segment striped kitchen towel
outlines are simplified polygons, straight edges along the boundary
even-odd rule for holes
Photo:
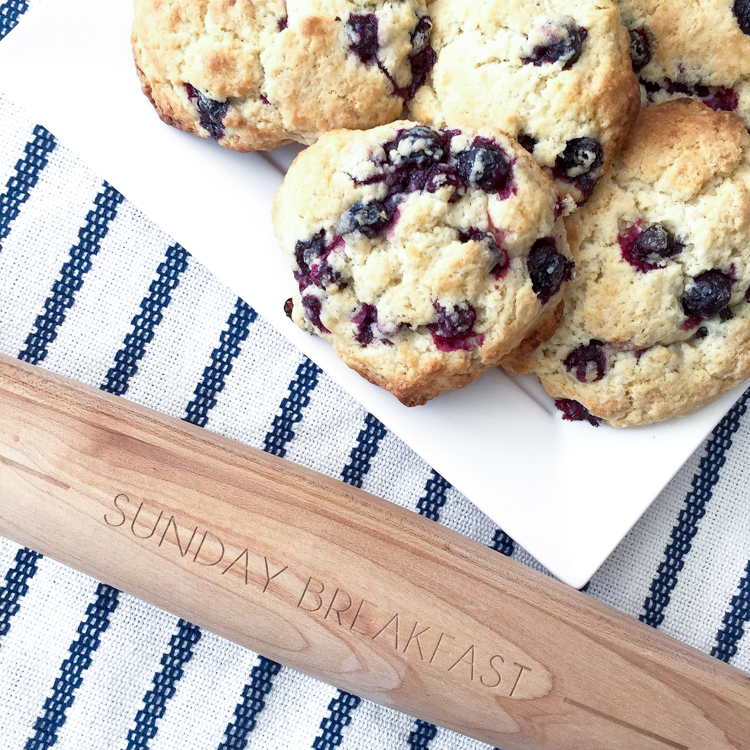
[[[45,130],[0,96],[0,351],[328,474],[408,508],[529,565],[541,567],[424,462],[188,254]],[[0,539],[0,749],[149,750],[334,750],[479,750],[487,746],[344,693],[261,657],[15,544]],[[689,462],[590,583],[587,593],[724,661],[750,672],[750,486],[750,416],[746,415],[748,392]],[[0,38],[23,16],[25,0],[6,0],[0,6]],[[607,502],[607,486],[585,488]]]

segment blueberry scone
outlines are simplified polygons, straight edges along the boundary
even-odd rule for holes
[[[624,22],[630,31],[633,66],[640,79],[644,101],[656,103],[689,96],[703,102],[715,110],[734,111],[742,116],[746,124],[750,124],[750,0],[703,0],[699,2],[684,0],[665,2],[658,0],[618,0]]]
[[[430,45],[431,23],[424,0],[136,0],[132,41],[135,60],[142,87],[164,121],[182,130],[218,140],[220,144],[239,151],[270,149],[289,141],[313,143],[321,133],[337,128],[368,128],[399,118],[405,101],[412,96],[434,62],[435,53]]]
[[[276,236],[294,272],[299,291],[288,304],[287,312],[300,327],[329,341],[346,364],[374,383],[386,388],[408,406],[423,404],[443,391],[465,386],[515,348],[546,312],[559,304],[563,287],[573,272],[556,187],[519,144],[496,130],[434,130],[405,120],[367,131],[334,131],[297,157],[277,195],[273,214]]]
[[[571,194],[578,204],[584,203],[618,151],[636,117],[640,104],[639,88],[629,60],[629,39],[615,3],[610,0],[583,0],[573,3],[561,0],[487,0],[478,4],[459,0],[437,0],[428,5],[433,24],[432,44],[438,56],[435,64],[408,107],[417,119],[434,127],[454,126],[472,128],[495,127],[517,138],[557,181],[563,194]]]
[[[559,330],[530,356],[506,363],[513,374],[535,370],[543,385],[569,419],[606,420],[617,428],[643,425],[696,411],[750,376],[750,138],[739,115],[714,111],[700,102],[684,99],[644,108],[624,150],[587,205],[575,218],[580,226],[571,234],[579,269],[565,296],[565,313]]]

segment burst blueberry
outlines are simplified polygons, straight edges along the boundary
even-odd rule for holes
[[[750,35],[750,0],[735,0],[735,1],[732,7],[732,11],[737,21],[740,28],[745,35]]]
[[[577,379],[582,383],[591,382],[597,382],[603,379],[607,370],[607,361],[603,342],[596,340],[592,340],[587,344],[579,346],[570,353],[563,362],[568,372],[574,372]]]
[[[535,242],[530,251],[527,260],[527,265],[532,284],[532,288],[544,305],[561,290],[562,284],[571,278],[574,267],[574,263],[557,251],[556,243],[553,237],[546,237]]]
[[[376,201],[372,201],[367,203],[359,202],[350,207],[343,215],[337,231],[342,235],[358,232],[371,239],[377,237],[389,223],[391,218],[388,210],[384,204]]]
[[[330,333],[329,329],[326,328],[321,321],[320,317],[322,310],[322,301],[319,297],[312,295],[307,295],[302,298],[302,307],[306,318],[322,332],[325,333]]]
[[[575,400],[565,399],[560,399],[555,401],[555,406],[563,415],[563,420],[574,422],[580,422],[585,421],[595,427],[599,427],[602,420],[594,416],[581,404]]]
[[[504,151],[497,145],[486,139],[476,138],[472,147],[459,153],[456,158],[458,173],[466,184],[477,187],[486,192],[501,193],[505,192],[509,184],[511,173],[511,165]]]
[[[587,175],[601,167],[604,161],[604,153],[601,145],[596,139],[589,137],[575,138],[568,142],[562,154],[557,157],[555,165],[555,175],[574,179],[583,175]]]
[[[419,126],[401,132],[394,141],[384,146],[387,155],[392,164],[423,168],[429,167],[441,161],[444,155],[442,143],[439,134],[427,127]]]
[[[466,230],[459,230],[459,240],[464,243],[473,241],[484,244],[488,247],[493,257],[492,264],[493,264],[490,272],[495,278],[500,279],[505,275],[509,267],[509,258],[506,250],[499,247],[495,239],[491,234],[483,232],[477,228],[472,227]]]
[[[378,54],[380,47],[378,35],[379,25],[377,17],[373,14],[351,14],[347,22],[348,32],[350,40],[350,50],[357,55],[362,62],[367,65],[378,63]]]
[[[630,53],[634,72],[638,72],[644,68],[652,59],[652,51],[651,42],[647,31],[643,28],[629,30],[630,42]]]
[[[535,46],[529,57],[523,59],[523,63],[538,66],[552,64],[563,61],[563,70],[569,70],[580,59],[588,33],[587,29],[573,23],[562,27],[552,36],[547,44]]]
[[[378,318],[377,308],[375,306],[363,303],[360,309],[352,319],[356,331],[355,336],[355,340],[363,346],[369,346],[375,339],[373,327],[377,326]]]
[[[698,276],[694,279],[691,287],[686,293],[682,300],[682,306],[685,313],[688,317],[706,320],[722,312],[730,303],[732,292],[732,280],[727,274],[718,269],[713,269]]]
[[[435,322],[428,326],[429,330],[439,337],[447,339],[455,339],[467,336],[471,332],[476,320],[476,310],[470,305],[463,307],[456,305],[449,309],[435,301],[433,305],[435,312]]]
[[[644,273],[663,267],[663,261],[680,254],[685,246],[663,225],[657,224],[650,227],[643,232],[638,232],[637,228],[633,228],[618,238],[624,259],[640,271]]]
[[[228,102],[222,102],[212,99],[205,95],[190,84],[186,82],[185,87],[188,98],[196,107],[199,113],[200,124],[204,129],[208,131],[211,137],[217,140],[221,138],[224,134],[224,128],[223,119],[228,109]]]
[[[534,151],[538,142],[536,139],[531,136],[523,134],[525,135],[519,135],[518,140],[519,144],[528,152],[532,154]]]
[[[300,269],[304,275],[309,276],[313,265],[323,259],[326,254],[325,232],[322,230],[308,240],[301,240],[296,243],[295,248],[295,258]]]

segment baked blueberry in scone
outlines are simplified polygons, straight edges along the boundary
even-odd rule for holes
[[[660,103],[679,98],[690,97],[703,102],[715,111],[736,111],[750,126],[750,0],[703,0],[699,3],[686,0],[663,2],[656,0],[618,0],[624,22],[630,33],[633,66],[640,80],[644,103]]]
[[[437,61],[408,107],[417,119],[435,127],[496,127],[515,137],[556,180],[562,194],[570,194],[579,205],[586,202],[622,144],[640,109],[638,85],[629,61],[630,43],[616,4],[610,0],[583,0],[573,3],[560,0],[487,0],[478,4],[459,0],[436,0],[428,5],[433,24],[432,44],[437,54]]]
[[[525,353],[503,363],[513,375],[533,370],[568,419],[605,420],[617,427],[638,426],[693,412],[750,377],[750,137],[741,118],[733,113],[715,112],[700,102],[684,99],[644,108],[622,152],[586,207],[567,221],[578,224],[570,234],[578,262],[575,280],[567,288],[563,321],[556,333],[532,354]]]
[[[302,328],[331,342],[340,358],[368,379],[388,389],[406,405],[420,405],[447,389],[463,387],[514,349],[550,310],[554,311],[574,270],[560,213],[556,187],[519,143],[497,130],[434,130],[414,122],[402,121],[367,131],[337,131],[327,134],[296,158],[274,203],[274,224],[278,241],[292,268],[298,289],[291,303],[290,316]]]
[[[132,35],[134,58],[143,89],[165,122],[239,151],[270,149],[289,141],[313,143],[322,132],[337,128],[366,128],[393,121],[422,82],[436,58],[430,43],[431,23],[424,0],[307,0],[291,3],[280,0],[135,0],[135,17]]]

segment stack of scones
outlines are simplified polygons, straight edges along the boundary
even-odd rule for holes
[[[515,375],[535,373],[566,419],[622,427],[640,426],[692,413],[750,376],[750,0],[660,3],[656,0],[516,0],[137,0],[132,45],[142,87],[164,122],[238,151],[267,150],[293,141],[309,145],[296,159],[275,199],[273,220],[280,247],[291,267],[297,290],[285,309],[295,324],[331,343],[342,361],[410,406],[422,405],[445,390],[463,387],[493,366]]]

